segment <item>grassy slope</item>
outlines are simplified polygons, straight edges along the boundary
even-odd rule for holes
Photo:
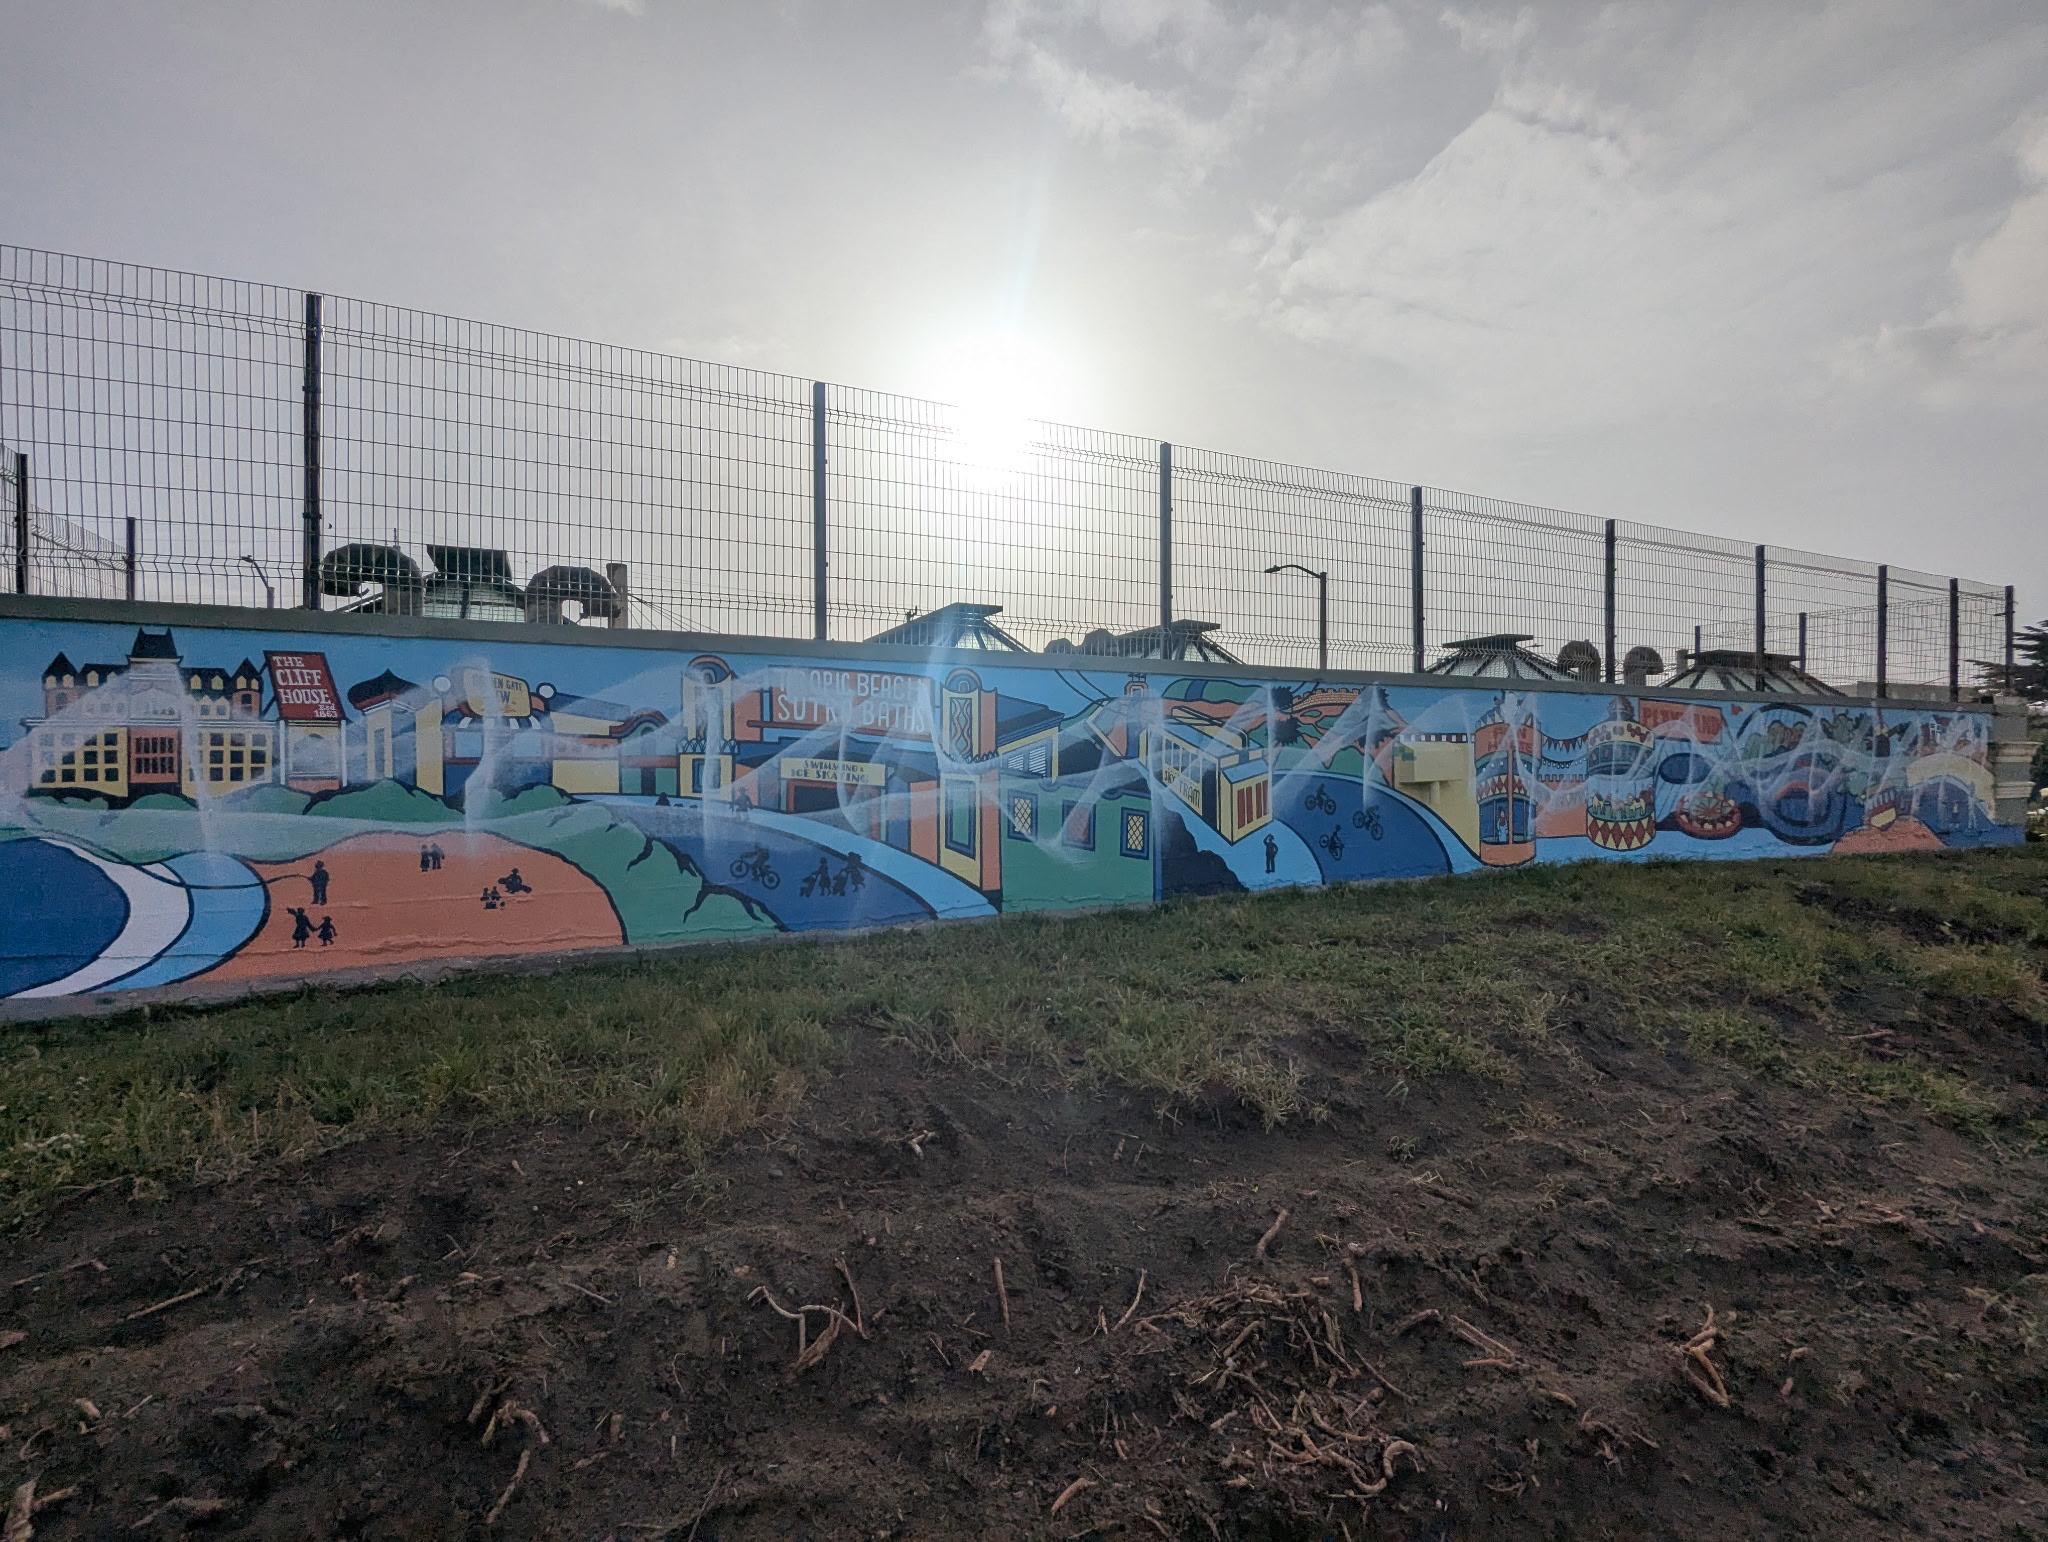
[[[306,996],[202,1013],[151,1014],[0,1032],[0,1217],[21,1218],[69,1186],[116,1177],[213,1176],[263,1158],[309,1152],[354,1134],[443,1120],[483,1123],[543,1115],[614,1118],[692,1153],[792,1106],[868,1031],[1049,1085],[1113,1078],[1171,1104],[1224,1091],[1276,1121],[1317,1115],[1326,1056],[1361,1064],[1390,1091],[1415,1078],[1461,1074],[1512,1088],[1537,1058],[1568,1065],[1591,1041],[1615,1036],[1732,1062],[1785,1082],[1907,1104],[1979,1138],[2035,1144],[2048,1136],[2030,1092],[1970,1051],[1922,1053],[1943,1038],[2039,1046],[2048,1027],[2048,847],[1942,856],[1759,863],[1590,864],[1491,876],[1195,902],[1074,918],[1034,918],[766,948],[726,947],[620,965]],[[1856,1035],[1877,1020],[1929,1027],[1898,1057],[1875,1056]]]

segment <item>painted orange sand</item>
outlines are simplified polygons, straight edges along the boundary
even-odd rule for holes
[[[1943,840],[1919,819],[1909,816],[1900,816],[1881,827],[1866,825],[1845,834],[1833,844],[1831,851],[1836,854],[1858,854],[1943,849]]]
[[[353,837],[290,863],[250,863],[269,890],[269,911],[261,929],[238,954],[204,976],[211,980],[294,978],[327,970],[448,958],[500,957],[620,944],[623,931],[606,894],[593,880],[561,858],[490,835],[454,831],[422,838],[382,832]],[[327,904],[313,902],[312,875],[316,859],[327,868]],[[421,871],[421,845],[438,845],[444,855],[439,869]],[[294,946],[298,920],[290,907],[302,908],[313,934]],[[515,870],[532,892],[507,894],[502,880]],[[495,886],[504,899],[495,909],[485,906],[483,892]],[[323,945],[318,929],[331,918],[333,940]]]

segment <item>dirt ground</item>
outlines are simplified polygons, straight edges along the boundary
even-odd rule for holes
[[[29,1479],[32,1536],[721,1538],[1930,1536],[1982,1538],[2048,1535],[2048,1392],[2039,1317],[2048,1240],[2048,1162],[1897,1112],[1781,1086],[1578,1024],[1576,1053],[1507,1091],[1442,1080],[1392,1088],[1315,1042],[1327,1117],[1270,1133],[1223,1100],[1170,1121],[1118,1096],[1061,1097],[876,1045],[799,1119],[726,1153],[698,1176],[599,1123],[367,1142],[223,1187],[138,1196],[116,1184],[74,1198],[12,1245],[0,1293],[0,1507]],[[2038,1089],[2041,1045],[1991,1022],[1945,1031]]]

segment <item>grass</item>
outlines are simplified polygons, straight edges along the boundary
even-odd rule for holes
[[[1452,1075],[1510,1087],[1546,1067],[1567,1072],[1592,1038],[1663,1050],[1820,1093],[1890,1102],[1976,1134],[2042,1128],[1995,1069],[2001,1042],[2048,1029],[2048,848],[1920,857],[1725,864],[1588,864],[1466,879],[1186,901],[1150,909],[903,931],[845,941],[723,947],[600,966],[306,995],[220,1009],[0,1029],[0,1220],[20,1222],[68,1187],[116,1177],[207,1179],[377,1132],[555,1117],[608,1118],[692,1156],[793,1108],[872,1035],[1046,1085],[1116,1082],[1170,1106],[1217,1095],[1238,1099],[1271,1123],[1315,1114],[1340,1064],[1387,1089]],[[1881,1008],[1903,1054],[1877,1060],[1850,1038]]]

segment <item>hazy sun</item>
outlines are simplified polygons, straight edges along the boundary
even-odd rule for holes
[[[983,486],[1001,483],[1030,468],[1035,421],[1056,413],[1065,393],[1058,358],[1038,341],[1012,328],[954,341],[942,352],[934,372],[942,398],[954,406],[953,431],[946,453],[960,466],[970,485]]]

